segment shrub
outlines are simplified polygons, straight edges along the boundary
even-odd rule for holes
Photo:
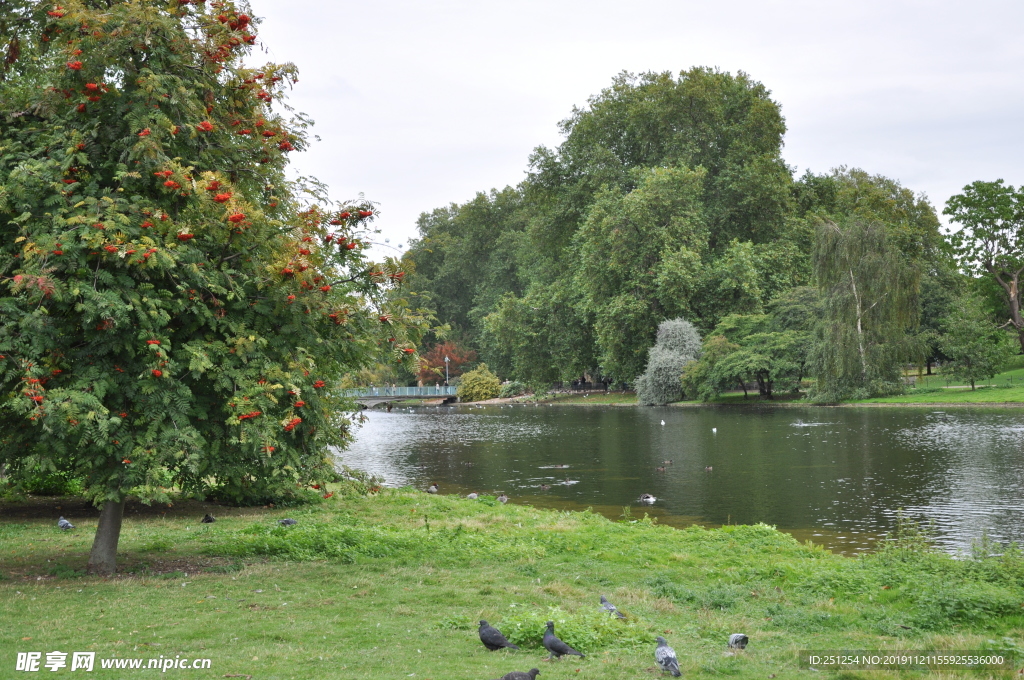
[[[526,384],[518,381],[512,381],[502,386],[499,396],[503,398],[509,398],[518,396],[529,393],[529,389]]]
[[[682,399],[683,393],[681,380],[685,366],[700,357],[701,341],[698,331],[689,323],[681,318],[662,322],[659,327],[655,346],[650,349],[647,367],[643,374],[636,380],[636,389],[638,402],[643,405],[664,404]]]
[[[11,481],[16,492],[22,491],[39,496],[71,496],[80,495],[83,491],[84,487],[82,478],[67,471],[44,470],[39,468],[32,470],[22,470],[11,474]]]
[[[495,374],[490,371],[486,364],[481,363],[477,368],[462,375],[457,392],[460,401],[471,402],[496,398],[501,392],[501,381]]]

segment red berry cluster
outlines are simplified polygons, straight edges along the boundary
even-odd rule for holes
[[[252,412],[239,416],[239,420],[245,420],[257,417],[263,414],[259,411],[252,411]]]
[[[298,417],[293,417],[284,427],[284,431],[292,431],[296,426],[302,422],[302,419]]]

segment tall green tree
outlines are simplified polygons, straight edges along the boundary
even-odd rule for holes
[[[895,392],[901,390],[900,368],[904,362],[912,358],[915,347],[910,332],[915,328],[919,318],[918,296],[921,271],[920,262],[897,247],[898,239],[891,237],[883,223],[852,216],[841,222],[823,221],[819,226],[814,253],[815,271],[824,304],[824,317],[818,342],[816,399],[834,402],[852,396]]]
[[[502,296],[507,293],[521,295],[525,290],[527,282],[519,264],[523,256],[526,217],[521,190],[508,187],[503,190],[477,194],[472,200],[460,205],[455,204],[420,215],[417,225],[420,237],[412,242],[404,258],[409,274],[409,284],[413,289],[427,294],[439,317],[452,327],[453,337],[476,348],[481,348],[482,317],[494,310]]]
[[[985,308],[983,300],[975,294],[967,293],[956,298],[948,314],[942,321],[941,350],[949,359],[945,365],[956,378],[968,381],[974,391],[976,381],[992,377],[1002,370],[1016,351],[1017,343],[1013,337],[997,325]]]
[[[949,199],[943,212],[961,225],[961,229],[950,234],[949,238],[962,268],[971,275],[991,277],[1000,287],[1008,318],[1007,323],[1015,329],[1022,349],[1024,351],[1024,316],[1021,311],[1022,303],[1021,276],[1024,271],[1024,190],[1018,190],[999,179],[993,182],[977,181],[965,187],[962,194],[954,195]]]
[[[578,260],[574,285],[582,291],[584,311],[593,318],[601,365],[606,375],[631,383],[643,370],[660,321],[691,313],[690,303],[701,275],[701,260],[708,243],[699,198],[704,177],[702,172],[676,168],[643,170],[644,176],[634,190],[626,194],[611,189],[599,195],[591,209],[587,220],[574,239]]]
[[[129,494],[146,502],[167,500],[168,488],[250,502],[326,479],[333,471],[328,448],[345,444],[350,436],[345,403],[332,389],[345,372],[382,360],[415,364],[421,324],[396,291],[405,276],[394,261],[372,265],[361,255],[376,208],[366,201],[332,206],[315,184],[293,184],[284,177],[289,152],[306,147],[305,118],[282,116],[278,105],[297,73],[289,64],[246,68],[242,61],[258,38],[246,4],[138,1],[115,3],[70,0],[61,4],[2,5],[5,26],[32,26],[14,36],[0,36],[0,42],[43,40],[20,51],[40,58],[15,70],[32,71],[31,92],[7,78],[0,84],[0,269],[6,287],[0,298],[0,462],[14,472],[65,469],[84,479],[86,496],[102,510],[89,561],[90,571],[113,573],[124,505]]]

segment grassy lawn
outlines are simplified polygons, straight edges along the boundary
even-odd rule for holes
[[[855,404],[883,403],[894,404],[932,403],[955,404],[985,404],[1018,403],[1024,407],[1024,381],[1019,386],[1009,387],[998,386],[994,387],[982,386],[972,391],[969,387],[963,388],[920,388],[908,390],[907,394],[888,397],[880,397],[848,402]]]
[[[663,634],[679,653],[684,676],[752,678],[815,677],[796,660],[801,649],[1019,650],[1024,627],[1024,557],[1014,550],[1001,557],[955,559],[929,550],[912,531],[883,553],[857,558],[839,557],[762,525],[678,530],[643,521],[612,522],[592,513],[566,513],[403,490],[386,490],[377,496],[339,498],[305,509],[226,509],[194,503],[150,509],[135,506],[126,520],[121,546],[122,573],[109,581],[81,575],[97,520],[72,499],[0,505],[0,621],[0,677],[12,677],[17,651],[94,651],[98,658],[211,658],[210,670],[170,670],[168,677],[330,678],[483,680],[538,666],[544,678],[634,679],[660,677],[653,667],[654,636]],[[552,619],[561,638],[589,655],[548,664],[539,643],[545,621]],[[482,617],[498,627],[523,651],[487,652],[477,639],[476,622]],[[596,609],[602,593],[629,615],[625,621],[608,618]],[[746,651],[729,655],[725,640],[736,631],[751,637]],[[58,513],[70,517],[78,529],[62,534],[53,522]],[[134,678],[133,672],[99,669],[92,678]],[[964,677],[1012,677],[1014,671],[958,674]],[[299,520],[296,527],[280,528],[274,520],[287,516]],[[220,519],[210,526],[196,523],[207,510]],[[897,672],[874,672],[841,677],[897,677]]]
[[[637,402],[635,393],[629,392],[593,392],[585,395],[581,394],[558,394],[542,401],[550,404],[615,405],[635,405]]]

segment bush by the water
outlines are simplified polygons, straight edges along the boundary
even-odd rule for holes
[[[477,368],[462,375],[457,392],[460,401],[465,402],[481,401],[498,397],[501,391],[501,382],[497,375],[491,372],[486,364],[481,363]]]
[[[499,395],[502,398],[510,398],[527,394],[530,390],[526,384],[518,381],[512,381],[502,386]]]
[[[695,327],[682,318],[663,321],[659,326],[655,347],[650,348],[647,368],[636,382],[637,401],[643,405],[657,405],[678,401],[684,397],[681,378],[685,365],[700,358],[701,338]]]

